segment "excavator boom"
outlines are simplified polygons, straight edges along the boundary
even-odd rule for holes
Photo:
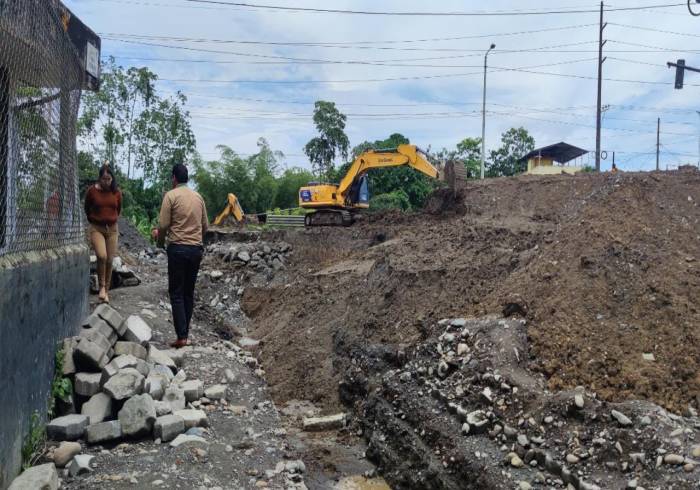
[[[239,224],[243,222],[245,218],[245,215],[235,194],[229,193],[227,197],[227,203],[225,207],[222,211],[214,220],[212,224],[215,225],[221,225],[228,216],[233,216],[234,218]]]
[[[299,192],[299,204],[301,208],[315,209],[315,212],[307,214],[306,219],[307,226],[320,225],[349,225],[353,222],[352,211],[369,207],[369,195],[366,175],[369,170],[379,168],[395,167],[407,165],[433,178],[439,179],[440,175],[439,171],[427,160],[416,146],[410,145],[399,145],[396,149],[384,150],[369,150],[364,152],[356,158],[339,184],[313,183],[301,188]]]

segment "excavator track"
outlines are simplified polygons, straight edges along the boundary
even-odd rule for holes
[[[320,209],[306,215],[305,220],[305,227],[326,226],[350,226],[354,221],[354,217],[350,211],[334,209]]]

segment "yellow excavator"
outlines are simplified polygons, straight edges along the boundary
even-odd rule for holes
[[[238,199],[235,194],[229,192],[227,199],[227,204],[220,214],[215,218],[212,224],[217,226],[222,224],[227,217],[232,216],[238,224],[243,224],[246,218]]]
[[[299,207],[313,210],[305,216],[305,226],[350,226],[354,221],[353,214],[360,210],[369,208],[369,194],[367,172],[372,169],[407,165],[435,179],[440,179],[440,172],[426,158],[423,152],[413,145],[400,145],[394,149],[365,151],[357,157],[339,184],[319,183],[312,182],[299,190]]]

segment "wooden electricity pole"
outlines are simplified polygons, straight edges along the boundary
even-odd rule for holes
[[[657,135],[656,156],[656,171],[659,171],[660,167],[659,162],[660,164],[660,118],[658,118],[657,121]]]

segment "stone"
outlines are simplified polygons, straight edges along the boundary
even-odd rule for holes
[[[524,463],[520,457],[515,453],[508,453],[510,454],[506,457],[509,461],[511,466],[516,468],[520,468],[524,467]]]
[[[136,315],[131,315],[126,319],[125,324],[126,325],[125,332],[122,337],[125,340],[141,344],[141,345],[146,346],[152,337],[152,330],[142,318]]]
[[[124,335],[126,330],[126,326],[123,317],[112,307],[106,304],[100,304],[95,309],[93,314],[96,314],[109,324],[111,327],[120,337]]]
[[[174,385],[172,385],[166,389],[162,399],[162,401],[168,404],[171,408],[172,412],[175,412],[179,410],[183,410],[185,408],[186,404],[185,392],[182,388]]]
[[[53,457],[54,464],[59,468],[63,468],[72,460],[74,456],[80,453],[82,449],[80,443],[64,441],[54,450]]]
[[[137,359],[137,364],[135,368],[142,376],[147,377],[149,374],[153,365],[143,360],[139,359]]]
[[[519,480],[518,485],[519,490],[531,490],[532,488],[532,487],[529,482],[524,481],[520,481]]]
[[[167,402],[163,401],[154,401],[154,403],[156,411],[156,416],[159,417],[172,413],[172,409],[171,405]],[[183,407],[184,409],[184,404]]]
[[[122,432],[124,436],[138,437],[147,435],[151,433],[156,417],[155,405],[152,398],[145,393],[144,395],[137,395],[132,397],[127,401],[119,412],[118,419],[121,425]]]
[[[174,440],[170,442],[170,446],[176,448],[182,445],[190,443],[195,443],[208,444],[206,440],[203,437],[184,435],[186,434],[179,434]]]
[[[583,394],[579,393],[576,393],[574,397],[574,401],[575,405],[578,409],[582,409],[584,406],[584,399]]]
[[[202,397],[204,393],[204,389],[202,381],[198,380],[187,380],[189,381],[184,381],[181,385],[184,391],[187,402],[191,402],[197,400]]]
[[[144,392],[149,394],[154,400],[161,400],[164,394],[165,390],[163,386],[163,381],[161,377],[150,376],[145,379]]]
[[[695,464],[690,462],[683,466],[683,470],[687,473],[689,473],[693,472],[695,468]]]
[[[226,389],[227,389],[225,385],[213,385],[205,390],[204,395],[208,398],[212,400],[217,400],[224,399],[226,395]]]
[[[621,425],[619,426],[628,426],[632,425],[632,422],[627,416],[620,412],[616,410],[612,410],[611,412],[611,416]]]
[[[227,382],[231,383],[235,381],[236,379],[235,375],[231,369],[227,368],[224,372],[224,375],[227,381]]]
[[[567,453],[566,458],[567,463],[572,464],[577,464],[580,460],[576,455],[572,454],[568,454]]]
[[[82,405],[81,414],[89,416],[89,424],[91,425],[99,423],[110,417],[112,413],[112,399],[108,394],[100,392],[95,394],[86,402]]]
[[[643,352],[642,357],[644,361],[653,362],[655,361],[655,357],[653,353],[644,353]]]
[[[72,440],[76,440],[82,437],[89,422],[89,418],[84,415],[72,414],[74,415],[68,415],[51,420],[47,426],[47,435],[49,439],[57,441]]]
[[[126,355],[120,355],[111,360],[108,364],[103,367],[101,382],[103,386],[107,381],[121,370],[130,367],[135,369],[138,364],[138,358],[128,354]]]
[[[214,270],[209,272],[209,276],[214,280],[221,278],[224,274],[222,271],[218,270]]]
[[[519,434],[517,437],[517,441],[519,445],[525,448],[526,447],[529,445],[529,440],[526,435],[522,434]]]
[[[54,463],[49,463],[32,467],[24,471],[23,473],[13,480],[8,490],[58,490],[59,486],[58,474]]]
[[[484,411],[480,410],[476,410],[471,412],[467,414],[466,421],[469,425],[472,433],[478,433],[485,432],[488,427],[489,420],[487,415]],[[506,427],[504,427],[505,432]]]
[[[69,474],[73,477],[86,473],[93,471],[90,465],[91,462],[94,458],[94,456],[88,455],[76,455],[73,459],[69,467]]]
[[[95,372],[99,372],[108,362],[107,356],[108,348],[104,348],[96,343],[85,338],[81,338],[74,350],[73,358],[77,367],[86,371]]]
[[[99,392],[100,388],[101,373],[81,373],[83,372],[75,374],[74,386],[74,390],[76,394],[87,397],[90,397]]]
[[[195,436],[204,437],[205,433],[204,429],[200,427],[191,427],[184,433],[187,435],[191,435]]]
[[[96,343],[101,347],[107,350],[113,346],[117,339],[116,335],[106,322],[100,320],[99,327],[92,329],[84,329],[79,332],[79,337],[89,340]]]
[[[185,371],[182,369],[180,369],[173,378],[172,377],[171,383],[178,385],[180,385],[186,381],[187,377]]]
[[[469,349],[468,345],[463,343],[459,343],[457,347],[457,354],[458,356],[462,356],[463,355],[469,351]]]
[[[293,461],[289,461],[285,463],[284,470],[290,473],[302,474],[306,472],[306,467],[302,460],[294,460]]]
[[[174,382],[175,377],[171,369],[165,366],[161,365],[156,365],[150,370],[149,375],[161,377],[164,381],[164,388],[165,388]]]
[[[154,437],[161,439],[164,442],[168,442],[174,439],[185,430],[185,423],[183,418],[177,415],[170,414],[157,418],[154,424]]]
[[[78,337],[71,337],[63,340],[62,347],[63,356],[62,371],[63,376],[69,376],[76,373],[77,371],[76,365],[73,357],[74,351],[77,346],[79,339]]]
[[[304,418],[303,423],[303,431],[323,431],[339,429],[344,427],[346,422],[346,414],[344,413],[337,414],[323,417],[316,417]]]
[[[237,258],[243,262],[247,263],[248,262],[251,260],[250,254],[249,253],[245,251],[242,251],[237,254]]]
[[[238,344],[245,349],[251,347],[255,347],[259,345],[261,341],[247,337],[243,337],[238,340]]]
[[[685,459],[682,455],[674,454],[668,454],[663,457],[663,463],[669,465],[680,465],[684,464],[685,460]]]
[[[138,359],[146,360],[148,355],[147,349],[140,344],[134,342],[126,341],[119,341],[115,343],[114,350],[116,356],[129,355],[134,357]]]
[[[178,369],[175,363],[167,354],[157,349],[151,345],[149,351],[147,361],[156,365],[162,365],[174,370]]]
[[[91,444],[95,444],[107,441],[110,441],[118,439],[122,437],[121,425],[118,420],[114,420],[91,425],[87,427],[87,441]]]
[[[136,371],[130,372],[125,370],[121,370],[117,374],[113,376],[105,383],[103,388],[105,393],[109,394],[114,400],[123,400],[142,393],[144,384],[144,377]]]
[[[697,445],[692,447],[691,452],[692,457],[696,458],[700,458],[700,445]]]
[[[208,419],[206,414],[203,410],[189,409],[173,411],[174,415],[181,417],[184,421],[185,427],[187,429],[194,427],[204,427],[208,426]]]

